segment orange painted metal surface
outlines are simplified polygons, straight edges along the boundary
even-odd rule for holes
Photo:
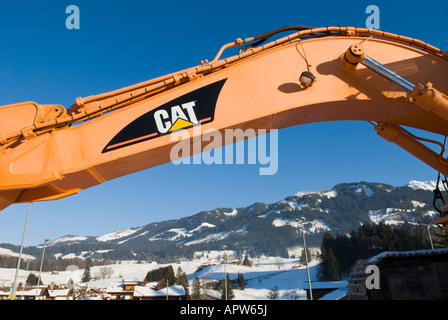
[[[222,131],[229,128],[279,129],[307,123],[340,120],[363,120],[378,123],[376,131],[388,140],[396,143],[441,173],[448,175],[447,161],[440,156],[440,150],[432,151],[402,129],[401,125],[448,136],[447,102],[444,92],[448,92],[448,55],[443,51],[419,40],[375,30],[347,27],[327,27],[296,32],[286,37],[245,51],[235,56],[220,59],[225,48],[242,45],[241,39],[224,46],[213,60],[192,68],[100,95],[76,99],[76,104],[66,110],[60,106],[41,106],[32,102],[0,107],[0,210],[14,203],[51,200],[73,195],[82,190],[125,175],[169,162],[171,149],[178,141],[172,141],[170,133],[176,128],[183,128],[192,134],[194,125],[201,123],[200,132],[211,129]],[[360,44],[367,55],[419,86],[419,91],[412,97],[404,90],[360,64],[352,65],[344,59],[345,52],[354,44]],[[299,81],[300,74],[308,69],[317,78],[310,87],[303,87]],[[186,119],[182,124],[174,120],[182,112]],[[144,127],[149,121],[155,121],[155,130]],[[428,91],[428,83],[438,91]],[[415,100],[419,95],[423,101],[420,105]],[[312,36],[319,33],[326,33],[318,38]]]

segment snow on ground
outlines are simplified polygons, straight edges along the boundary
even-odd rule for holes
[[[273,289],[277,289],[279,299],[306,299],[306,289],[308,280],[306,266],[300,266],[298,259],[273,257],[264,257],[252,259],[253,267],[231,264],[231,259],[227,265],[222,264],[223,252],[205,252],[197,253],[195,259],[171,263],[176,273],[179,266],[187,275],[191,284],[196,274],[203,281],[218,281],[224,277],[226,271],[231,279],[237,279],[238,273],[242,273],[247,282],[245,290],[234,289],[235,299],[242,300],[269,300],[269,294]],[[169,265],[171,264],[159,264],[154,262],[138,263],[134,261],[122,261],[112,265],[91,267],[91,276],[97,278],[89,282],[88,286],[94,288],[107,288],[116,287],[124,281],[143,281],[148,271]],[[85,286],[81,281],[84,270],[73,267],[56,273],[48,272],[42,272],[42,279],[43,283],[67,284],[71,278],[77,284]],[[14,280],[15,268],[0,268],[0,286],[9,287]],[[39,273],[34,271],[19,270],[18,282],[23,282],[30,272]],[[310,266],[311,281],[316,280],[316,261],[311,261]],[[101,277],[100,273],[106,267],[112,274],[105,278]],[[213,296],[218,297],[219,293],[213,289],[208,292]],[[232,258],[232,252],[228,249],[227,255]]]
[[[19,253],[17,253],[5,248],[0,248],[0,257],[2,256],[6,256],[19,257]],[[29,255],[23,254],[22,255],[22,259],[26,260],[31,259],[35,259],[35,257]]]

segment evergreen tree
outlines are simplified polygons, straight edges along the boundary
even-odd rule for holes
[[[335,281],[339,281],[340,279],[340,273],[338,263],[333,253],[333,251],[331,248],[328,252],[328,270],[329,280]]]
[[[166,275],[165,276],[166,280],[167,280],[169,285],[172,285],[176,283],[176,278],[173,267],[170,265],[168,269],[168,271]]]
[[[305,254],[305,250],[302,250],[302,252],[300,258],[300,263],[303,265],[305,265],[307,261],[306,262],[306,258],[308,258],[308,264],[311,261],[310,256],[311,256],[310,251],[307,247],[306,252],[306,256]]]
[[[195,275],[194,278],[193,282],[192,293],[191,298],[194,300],[200,300],[203,298],[201,292],[201,284],[199,279],[197,275]]]
[[[27,278],[26,283],[25,285],[32,286],[36,286],[38,282],[38,278],[34,273],[30,273]]]
[[[176,278],[173,267],[170,265],[162,270],[162,275],[159,281],[157,286],[157,290],[159,290],[168,286],[171,286],[175,284],[176,282]]]
[[[234,294],[232,283],[232,282],[227,274],[226,277],[220,280],[220,287],[221,299],[224,300],[231,300],[235,297]],[[227,285],[227,287],[225,286],[225,282],[223,281],[226,281]],[[227,293],[227,298],[226,295],[226,291]]]
[[[246,266],[252,267],[252,262],[248,257],[247,253],[243,261],[243,265]]]
[[[243,275],[241,274],[243,273],[238,273],[238,283],[241,290],[244,290],[245,289],[246,281]]]
[[[90,267],[92,266],[92,262],[91,258],[87,258],[85,261],[85,269],[83,275],[81,279],[82,282],[88,282],[90,281],[92,277],[91,278]]]
[[[91,267],[87,266],[86,267],[83,274],[81,281],[84,282],[89,282],[91,279],[90,268]]]
[[[336,259],[331,248],[327,250],[325,247],[322,247],[321,250],[320,260],[321,262],[318,267],[317,272],[317,278],[321,281],[333,281],[340,280],[340,273],[338,264]]]
[[[176,278],[173,267],[171,265],[167,267],[164,267],[149,271],[146,276],[144,280],[145,281],[158,281],[159,283],[158,287],[162,288],[166,287],[167,282],[169,284],[167,285],[172,285],[176,283]]]
[[[178,267],[176,275],[176,281],[175,283],[182,286],[185,290],[188,297],[189,294],[189,285],[187,275],[181,268],[182,267]]]

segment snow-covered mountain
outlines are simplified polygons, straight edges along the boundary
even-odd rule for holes
[[[218,208],[213,210],[200,212],[194,215],[180,219],[154,223],[128,230],[123,230],[97,237],[69,235],[52,241],[46,251],[58,257],[107,258],[115,260],[167,260],[193,256],[196,251],[219,250],[224,245],[235,250],[252,252],[252,256],[263,254],[274,256],[288,256],[293,247],[301,246],[301,231],[306,230],[308,246],[313,247],[320,247],[322,237],[325,232],[343,233],[355,229],[365,221],[377,223],[382,222],[389,224],[416,223],[431,223],[436,213],[432,206],[434,181],[411,181],[407,186],[395,187],[387,184],[362,182],[338,184],[329,190],[305,192],[299,192],[273,204],[256,203],[240,208]],[[32,254],[34,248],[25,248],[25,253]]]
[[[412,188],[416,190],[422,189],[423,190],[433,191],[435,189],[437,182],[435,181],[425,181],[425,182],[413,180],[409,182],[408,187]]]

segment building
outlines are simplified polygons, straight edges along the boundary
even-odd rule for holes
[[[348,300],[448,300],[448,248],[443,249],[404,251],[393,251],[383,252],[358,264],[355,270],[350,274],[348,288]]]
[[[34,287],[29,287],[17,289],[15,293],[15,300],[35,300],[36,296],[40,297],[44,289],[42,286],[38,289]],[[11,299],[12,289],[10,288],[3,288],[1,289],[0,290],[0,300],[9,300]]]
[[[123,282],[116,286],[107,288],[105,292],[108,296],[110,300],[186,300],[186,293],[185,289],[181,286],[171,286],[157,290],[157,282]]]
[[[41,295],[42,299],[47,300],[73,300],[73,289],[53,289],[48,288],[44,289]]]
[[[157,290],[152,286],[136,286],[134,293],[134,299],[137,300],[185,300],[187,295],[185,290],[182,286],[178,285],[173,285],[175,286],[171,286]]]
[[[16,293],[16,299],[25,300],[36,300],[36,296],[39,297],[40,297],[45,289],[43,288],[38,288],[40,289],[34,288],[26,288],[23,290],[17,290]]]
[[[10,293],[10,292],[9,288],[1,288],[0,291],[0,300],[5,300],[9,299]]]
[[[139,284],[136,282],[123,282],[116,286],[112,287],[106,288],[105,293],[109,296],[110,300],[132,300],[134,292],[135,286]]]
[[[346,299],[346,295],[348,282],[344,280],[342,281],[311,281],[311,291],[313,300],[342,300]],[[307,296],[307,299],[311,299],[309,284],[308,282],[304,282],[303,288],[306,292]]]
[[[85,288],[78,289],[75,293],[74,299],[77,300],[79,299],[84,300],[106,300],[107,296],[107,294],[101,290],[96,288],[89,288],[85,287]]]

